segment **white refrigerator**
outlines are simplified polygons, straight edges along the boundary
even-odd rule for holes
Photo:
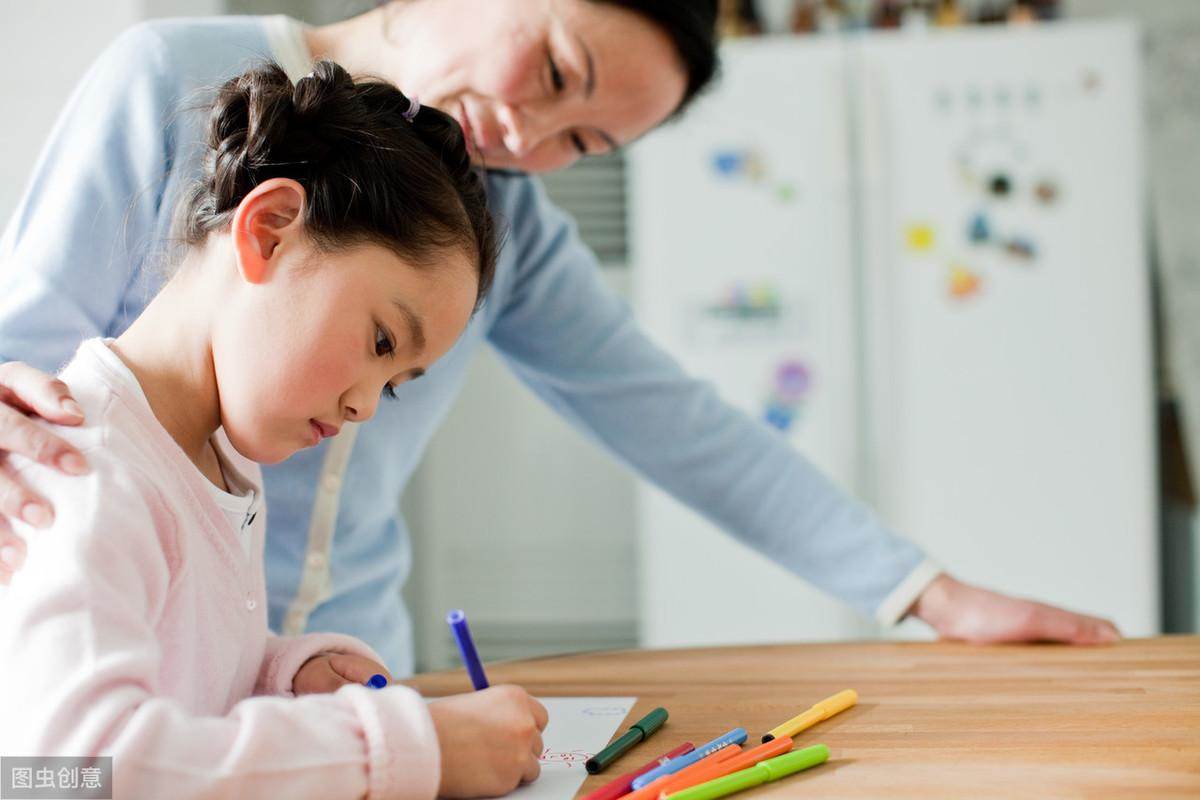
[[[631,212],[635,309],[650,334],[695,374],[715,382],[726,398],[766,424],[954,574],[966,580],[1112,618],[1130,636],[1158,631],[1157,526],[1149,283],[1142,228],[1137,30],[1125,23],[1062,23],[1040,27],[880,33],[841,38],[770,38],[733,42],[723,49],[723,79],[683,121],[654,133],[630,152]],[[649,646],[858,638],[881,631],[647,485],[639,497],[641,638]]]

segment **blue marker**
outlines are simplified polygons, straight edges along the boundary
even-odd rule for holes
[[[747,732],[744,728],[738,727],[689,753],[671,760],[660,766],[635,778],[631,786],[633,790],[640,789],[660,777],[673,774],[731,744],[744,744],[747,739]]]
[[[380,689],[385,687],[389,684],[386,676],[379,674],[374,674],[365,685],[376,689]]]
[[[462,658],[475,690],[480,690],[488,688],[489,684],[480,661],[468,627],[465,615],[462,610],[452,610],[447,616],[447,622],[450,626]]]

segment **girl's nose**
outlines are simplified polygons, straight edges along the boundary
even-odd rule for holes
[[[344,416],[347,421],[356,422],[364,422],[372,418],[377,408],[378,402],[378,397],[372,398],[364,392],[360,393],[356,392],[354,397],[349,398],[344,407]]]

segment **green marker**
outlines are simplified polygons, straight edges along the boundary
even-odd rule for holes
[[[634,746],[652,735],[668,719],[668,713],[665,708],[658,707],[637,722],[623,735],[586,761],[585,768],[589,774],[597,774],[606,768],[614,761]]]
[[[714,800],[761,784],[779,779],[825,762],[829,756],[829,749],[823,744],[819,744],[763,761],[749,768],[668,795],[668,800]]]

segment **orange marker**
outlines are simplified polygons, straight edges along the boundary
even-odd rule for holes
[[[761,761],[781,755],[791,750],[794,741],[789,737],[782,737],[760,745],[709,765],[702,761],[693,766],[705,768],[693,771],[688,769],[667,778],[665,783],[655,785],[660,791],[660,797],[751,767]]]
[[[673,774],[663,776],[649,784],[629,794],[624,795],[618,800],[654,800],[659,797],[663,786],[672,779],[695,773],[701,769],[733,758],[742,753],[741,745],[731,744],[695,763]]]

